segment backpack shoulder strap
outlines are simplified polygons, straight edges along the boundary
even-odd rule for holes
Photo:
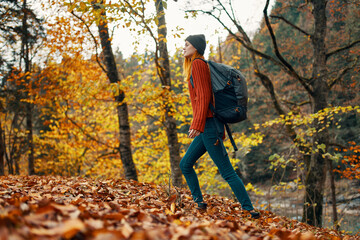
[[[194,88],[193,78],[191,74],[190,78],[190,82],[193,88]]]

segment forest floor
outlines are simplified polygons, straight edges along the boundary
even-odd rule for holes
[[[92,239],[96,240],[135,239],[139,240],[144,239],[219,239],[223,240],[230,239],[303,239],[360,239],[360,235],[350,235],[326,228],[317,228],[286,217],[280,217],[269,211],[261,210],[262,217],[258,219],[251,219],[248,213],[241,210],[240,204],[223,197],[212,195],[205,195],[205,200],[209,205],[206,211],[195,210],[189,191],[185,189],[177,189],[166,186],[147,183],[142,183],[120,179],[98,180],[72,177],[36,176],[2,176],[0,180],[0,240],[38,239]]]

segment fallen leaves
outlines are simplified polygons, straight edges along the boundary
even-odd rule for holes
[[[45,176],[9,176],[0,178],[0,240],[43,239],[82,239],[105,240],[125,239],[138,240],[171,239],[175,240],[186,239],[277,239],[302,240],[325,239],[357,239],[358,236],[344,236],[334,230],[316,228],[300,222],[275,215],[267,211],[261,211],[262,217],[256,220],[251,219],[249,214],[245,211],[241,211],[239,203],[217,196],[204,195],[208,207],[207,211],[200,211],[196,210],[188,190],[171,188],[125,180],[99,180]]]

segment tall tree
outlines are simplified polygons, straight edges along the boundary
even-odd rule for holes
[[[177,126],[176,122],[173,116],[174,112],[173,108],[170,102],[169,94],[171,94],[171,81],[170,70],[169,57],[167,47],[167,28],[165,18],[165,13],[164,9],[163,0],[156,0],[155,4],[157,15],[157,26],[158,32],[157,45],[157,49],[155,57],[156,64],[158,69],[158,74],[160,78],[162,86],[166,92],[165,93],[164,105],[166,130],[170,155],[171,172],[171,176],[172,182],[174,186],[182,186],[182,174],[179,166],[181,158],[180,157],[180,147],[178,139]]]
[[[324,109],[329,106],[328,97],[329,93],[334,85],[342,79],[345,74],[357,64],[356,57],[353,57],[348,65],[339,70],[337,76],[331,76],[327,70],[329,58],[339,53],[348,52],[353,47],[360,43],[360,39],[356,39],[348,44],[337,46],[337,49],[331,51],[326,47],[327,25],[327,0],[315,0],[305,2],[310,7],[313,18],[313,25],[307,30],[301,28],[290,21],[280,16],[272,16],[283,21],[291,28],[302,33],[310,39],[310,46],[312,50],[312,57],[306,66],[312,66],[312,71],[310,76],[306,76],[307,69],[300,74],[296,67],[286,59],[282,53],[278,40],[268,16],[269,0],[267,0],[263,13],[266,26],[271,39],[273,54],[267,54],[261,51],[260,48],[255,47],[252,41],[237,20],[231,5],[229,11],[220,0],[216,0],[217,4],[211,11],[201,10],[190,10],[193,11],[199,11],[210,15],[216,19],[229,33],[232,38],[241,43],[250,53],[255,74],[258,78],[269,94],[274,108],[279,116],[288,114],[288,112],[282,103],[275,88],[274,83],[269,74],[262,69],[259,62],[264,61],[270,62],[274,66],[278,67],[289,76],[294,81],[300,84],[309,97],[311,104],[311,112],[316,113]],[[288,135],[303,154],[303,159],[306,165],[306,177],[305,181],[306,191],[304,198],[304,202],[303,221],[316,226],[322,226],[322,218],[324,186],[326,175],[326,160],[323,153],[325,152],[329,144],[329,135],[327,129],[328,120],[325,118],[315,122],[313,126],[316,131],[312,138],[312,146],[307,146],[298,141],[300,140],[291,122],[286,122],[285,127]],[[223,19],[219,17],[218,11],[223,12],[229,18],[236,28],[238,32],[233,32],[231,28],[224,23]],[[325,146],[322,151],[315,151],[319,146]],[[303,105],[299,104],[295,107],[300,107]]]
[[[31,66],[30,51],[31,43],[30,34],[28,26],[28,18],[29,12],[27,6],[27,0],[23,0],[22,11],[24,15],[22,19],[21,50],[21,58],[25,67],[24,72],[25,70],[25,79],[30,82],[31,78],[27,75],[31,73]],[[28,155],[28,175],[35,175],[34,160],[34,155],[33,132],[32,105],[30,101],[27,101],[25,109],[26,115],[26,126],[27,134],[28,150],[29,148]],[[28,99],[29,95],[27,91],[25,91],[26,97],[24,98]]]
[[[313,47],[313,60],[312,81],[306,83],[312,85],[312,90],[308,92],[311,94],[313,106],[312,111],[314,113],[324,109],[328,106],[328,96],[330,88],[329,88],[327,80],[326,51],[325,41],[327,29],[326,28],[327,21],[326,14],[326,0],[312,0],[314,21],[314,31],[311,38]],[[311,225],[322,226],[323,197],[324,191],[324,185],[326,177],[326,160],[323,156],[322,152],[319,151],[312,154],[311,161],[307,163],[307,175],[305,181],[306,190],[304,203],[303,220]],[[313,144],[324,144],[327,148],[328,144],[329,135],[326,127],[327,121],[315,121],[316,134],[313,139]]]
[[[119,92],[115,99],[118,104],[117,110],[118,112],[120,140],[120,144],[119,148],[121,160],[123,164],[124,168],[125,174],[126,179],[130,179],[137,180],[137,174],[135,165],[133,161],[131,147],[131,139],[129,119],[128,112],[128,108],[127,104],[125,100],[125,92],[119,88]],[[120,79],[111,45],[111,39],[109,34],[108,23],[105,10],[102,6],[103,2],[96,3],[93,0],[93,6],[95,10],[100,11],[100,17],[98,25],[98,30],[101,42],[102,50],[103,48],[104,61],[106,68],[106,73],[109,79],[110,83],[119,83]]]
[[[3,136],[4,136],[3,131],[3,127],[2,120],[0,117],[0,176],[3,176],[5,173],[5,164],[4,166],[5,160],[5,142]],[[2,112],[2,105],[0,102],[0,109]]]

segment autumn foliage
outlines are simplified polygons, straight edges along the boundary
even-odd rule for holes
[[[355,142],[350,142],[350,147],[342,149],[337,148],[336,150],[341,151],[346,154],[341,161],[342,165],[343,163],[345,167],[343,170],[339,164],[338,168],[333,171],[340,173],[342,178],[343,177],[349,179],[360,179],[360,147],[358,144],[357,146]]]
[[[133,181],[120,179],[96,180],[72,177],[7,176],[1,177],[0,218],[0,239],[130,239],[295,239],[356,239],[358,236],[348,236],[332,230],[318,228],[265,211],[261,211],[262,217],[256,220],[251,219],[248,213],[241,210],[239,203],[222,197],[205,195],[205,199],[210,205],[206,212],[195,209],[189,190],[170,188],[165,185],[157,185],[150,183],[141,183]]]
[[[192,117],[187,83],[182,76],[182,55],[179,49],[170,58],[171,84],[162,85],[156,62],[157,48],[149,44],[145,52],[140,51],[140,43],[154,40],[174,46],[174,40],[185,37],[182,27],[171,30],[167,38],[149,38],[150,33],[167,26],[159,26],[154,9],[143,6],[153,6],[153,1],[102,1],[84,0],[18,1],[1,1],[0,42],[5,46],[0,50],[0,175],[24,174],[59,175],[65,177],[2,177],[0,184],[0,239],[186,239],[192,237],[198,239],[232,239],[236,238],[285,239],[337,239],[341,237],[338,232],[316,228],[263,211],[263,218],[252,222],[237,203],[220,197],[205,196],[210,205],[208,212],[195,211],[188,191],[172,188],[169,146],[166,118],[170,117],[177,123],[172,126],[180,146],[179,157],[183,156],[191,141],[187,136]],[[209,44],[209,59],[220,61],[240,69],[247,76],[249,87],[249,119],[232,127],[239,151],[234,155],[229,140],[225,141],[232,164],[246,182],[259,183],[268,182],[283,173],[274,189],[284,189],[293,184],[299,188],[318,189],[306,186],[306,157],[318,155],[325,160],[340,160],[338,171],[345,178],[359,180],[358,116],[360,112],[359,101],[359,29],[358,25],[359,5],[351,1],[328,1],[328,32],[326,39],[328,50],[326,70],[330,71],[323,75],[312,74],[313,53],[311,47],[313,23],[311,2],[277,0],[278,6],[272,15],[284,16],[309,33],[304,35],[297,30],[287,30],[288,25],[275,18],[271,20],[282,54],[310,85],[324,77],[329,85],[329,102],[319,111],[311,112],[311,95],[316,96],[321,91],[308,95],[295,80],[279,69],[278,65],[259,55],[252,59],[242,44],[229,36],[226,41],[219,41],[219,49]],[[126,177],[119,148],[121,135],[117,108],[123,104],[115,100],[121,91],[127,94],[123,101],[128,107],[131,150],[139,181],[155,183],[145,184],[121,180],[95,181],[71,176],[116,179]],[[103,10],[106,14],[114,51],[118,40],[129,40],[115,31],[122,28],[138,36],[127,48],[133,49],[133,55],[125,58],[119,48],[114,54],[120,81],[109,81],[104,64],[106,56],[101,46],[101,40],[96,27],[104,20]],[[228,185],[222,178],[209,156],[205,155],[195,166],[204,191],[213,194],[222,194]],[[267,29],[262,25],[254,39],[253,46],[266,55],[272,56],[272,46]],[[352,146],[332,156],[333,142],[339,143],[355,141]],[[331,142],[316,141],[314,137],[328,131]],[[258,70],[264,71],[274,82],[261,83]],[[278,114],[274,112],[273,100],[279,101],[284,111]],[[247,184],[247,190],[265,196],[255,185]],[[36,15],[45,18],[34,25],[30,17]],[[254,68],[251,62],[259,60],[259,69]],[[274,99],[266,91],[274,88]],[[320,198],[313,206],[319,206],[324,200]],[[101,7],[102,11],[96,11],[94,6]]]

